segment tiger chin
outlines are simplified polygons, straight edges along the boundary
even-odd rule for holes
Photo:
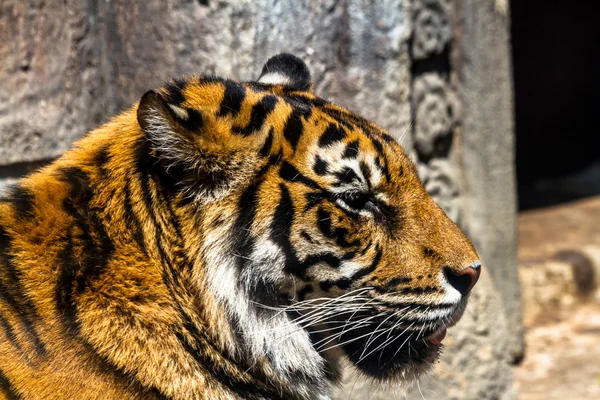
[[[344,359],[366,376],[382,381],[401,381],[424,370],[436,360],[447,328],[459,319],[481,270],[478,256],[471,243],[425,192],[415,168],[398,143],[385,130],[342,107],[316,96],[307,66],[293,55],[281,54],[267,61],[257,82],[239,82],[212,76],[198,76],[177,80],[143,95],[139,103],[81,139],[57,161],[19,181],[0,201],[0,397],[30,399],[325,399],[339,380]]]

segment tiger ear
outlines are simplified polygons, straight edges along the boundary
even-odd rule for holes
[[[202,152],[200,140],[204,129],[204,118],[198,110],[185,108],[169,103],[161,93],[155,90],[150,90],[143,95],[138,106],[137,113],[138,123],[157,152],[161,161],[180,164],[183,159],[193,160]]]
[[[258,81],[260,83],[285,86],[294,90],[312,92],[312,83],[309,69],[303,61],[294,55],[286,53],[282,53],[269,59],[263,67],[261,74]]]
[[[184,107],[170,103],[164,94],[158,91],[152,90],[143,95],[137,108],[137,119],[151,146],[151,150],[164,171],[180,190],[191,196],[204,200],[218,199],[227,193],[230,189],[253,173],[258,156],[249,144],[243,141],[243,137],[233,137],[224,132],[224,128],[214,121],[209,114],[196,109]]]

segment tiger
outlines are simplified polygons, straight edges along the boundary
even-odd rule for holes
[[[137,104],[80,139],[63,156],[19,181],[0,199],[0,398],[13,399],[330,399],[346,365],[377,382],[406,382],[429,370],[439,357],[446,329],[459,321],[482,267],[474,246],[426,192],[408,155],[388,131],[340,106],[316,96],[308,67],[300,58],[284,53],[267,60],[257,81],[241,82],[204,74],[178,79],[145,93]]]

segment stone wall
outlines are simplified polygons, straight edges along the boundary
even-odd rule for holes
[[[485,272],[463,321],[449,332],[448,350],[432,376],[412,388],[369,388],[368,383],[349,375],[348,384],[337,397],[386,398],[404,391],[410,397],[443,399],[495,399],[515,397],[511,363],[523,353],[519,289],[515,261],[515,204],[513,156],[512,97],[507,0],[326,0],[318,1],[148,0],[143,2],[50,0],[30,2],[3,0],[0,7],[0,186],[59,156],[77,138],[133,103],[147,90],[176,75],[206,72],[245,80],[256,78],[262,64],[272,55],[284,51],[294,53],[308,63],[319,95],[332,99],[389,129],[418,163],[425,186],[452,219],[456,220],[476,244],[484,261]]]

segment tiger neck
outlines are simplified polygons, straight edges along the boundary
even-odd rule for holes
[[[164,340],[179,342],[169,347],[182,346],[190,356],[185,358],[185,363],[195,363],[200,371],[220,371],[223,386],[234,393],[240,388],[244,398],[252,398],[249,393],[256,392],[256,398],[279,398],[283,392],[285,398],[296,399],[326,398],[322,393],[328,393],[331,381],[337,379],[337,366],[326,360],[314,349],[308,332],[298,325],[286,314],[264,308],[265,303],[278,306],[277,292],[260,274],[282,262],[280,253],[274,249],[267,251],[272,257],[255,256],[261,265],[248,264],[241,266],[238,259],[232,254],[231,221],[214,224],[213,217],[196,203],[177,200],[164,187],[153,172],[139,168],[135,173],[137,183],[131,190],[153,205],[141,206],[131,211],[144,218],[144,250],[160,269],[163,283],[170,297],[172,311],[179,316],[176,337],[165,337]],[[140,248],[140,242],[132,235],[129,241]],[[197,384],[190,382],[189,394],[197,389]],[[158,380],[157,386],[169,385],[168,380]]]
[[[207,328],[219,326],[213,337],[218,337],[224,352],[235,357],[246,370],[288,393],[285,397],[303,399],[329,398],[323,393],[328,393],[331,385],[339,379],[339,366],[332,360],[326,359],[315,350],[309,333],[281,308],[287,304],[289,294],[282,295],[267,275],[281,269],[284,262],[282,253],[274,243],[257,238],[249,252],[240,255],[234,248],[235,218],[223,218],[224,215],[236,215],[235,210],[227,209],[229,205],[220,205],[217,212],[208,207],[201,212],[188,210],[189,216],[186,220],[194,220],[191,215],[202,215],[192,230],[201,233],[202,241],[188,240],[185,246],[189,254],[195,254],[193,270],[201,272],[195,278],[193,283],[205,302],[202,307],[212,315],[220,315],[223,325],[206,319]],[[224,336],[222,326],[228,326]],[[192,235],[183,235],[186,239]]]
[[[164,181],[167,177],[157,174],[155,161],[147,158],[148,151],[142,138],[126,140],[136,140],[129,160],[114,160],[112,146],[123,145],[118,136],[112,136],[110,144],[96,145],[97,138],[93,135],[80,142],[78,150],[69,153],[48,172],[53,185],[70,186],[65,192],[74,211],[80,210],[81,224],[102,227],[102,236],[114,245],[101,275],[88,279],[95,289],[85,292],[87,308],[80,310],[77,335],[101,358],[139,382],[142,387],[154,388],[171,398],[232,398],[261,399],[278,398],[303,399],[321,398],[329,389],[323,360],[312,347],[307,332],[300,329],[284,315],[272,319],[252,302],[247,287],[243,285],[236,261],[226,246],[231,246],[229,234],[210,242],[216,231],[204,228],[205,213],[194,204],[177,201]],[[64,200],[57,198],[55,208],[63,208]],[[283,340],[279,332],[289,332],[289,340]],[[131,289],[134,282],[142,282],[141,286],[134,286],[134,294]],[[87,218],[94,218],[96,223],[89,225]],[[92,239],[100,233],[88,231]],[[143,299],[143,308],[135,302]],[[102,148],[98,153],[88,149]]]

